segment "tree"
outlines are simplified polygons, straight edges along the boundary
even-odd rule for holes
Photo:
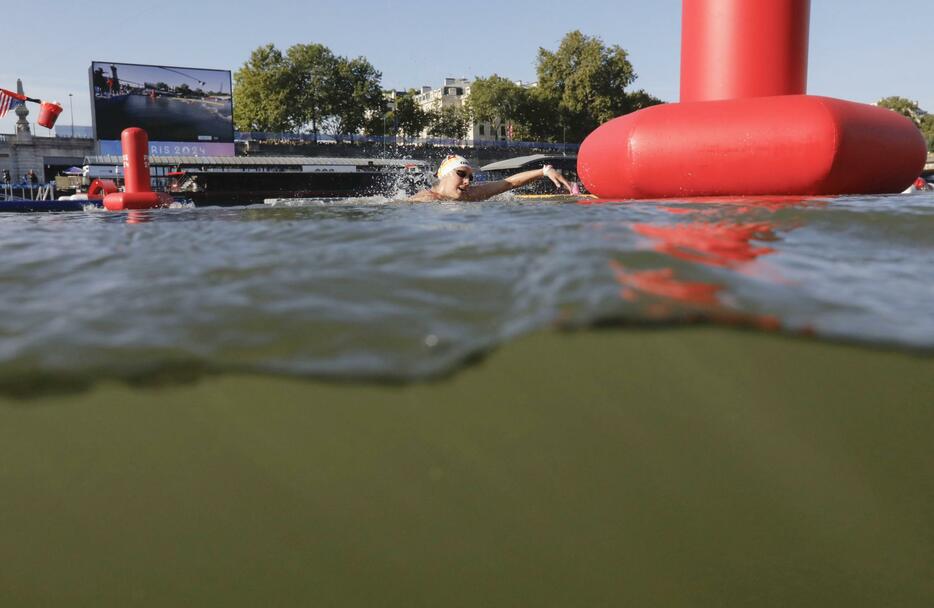
[[[373,136],[392,136],[396,134],[395,122],[395,116],[393,111],[388,110],[388,103],[384,97],[379,111],[371,111],[367,117],[363,129],[365,134]]]
[[[408,94],[398,98],[396,104],[395,116],[399,130],[405,135],[403,136],[414,137],[420,134],[430,123],[430,115],[421,108],[413,97],[417,94],[415,90],[409,90]]]
[[[465,108],[451,105],[443,107],[440,111],[431,114],[431,122],[429,128],[429,133],[436,136],[460,140],[465,139],[470,127],[470,112]]]
[[[599,125],[615,117],[629,112],[631,108],[630,100],[625,89],[635,80],[636,76],[626,51],[617,45],[607,47],[599,37],[587,37],[578,30],[566,34],[555,53],[539,48],[537,70],[540,87],[552,97],[557,104],[561,125],[567,129],[567,136],[579,141]]]
[[[482,122],[501,122],[516,121],[523,117],[524,111],[528,105],[528,99],[529,95],[526,89],[507,79],[495,74],[487,78],[478,78],[471,84],[468,102],[472,115]]]
[[[927,143],[928,150],[934,152],[934,114],[930,114],[920,107],[918,103],[903,97],[895,96],[891,96],[880,100],[876,105],[893,110],[905,116],[914,122],[921,132]]]
[[[902,97],[896,96],[892,96],[881,99],[876,105],[895,111],[905,116],[914,122],[916,126],[920,127],[923,118],[927,113],[919,107],[918,103]]]
[[[288,66],[281,52],[271,43],[254,50],[248,60],[235,74],[234,99],[234,122],[237,129],[243,131],[287,131],[292,125],[289,110],[291,103],[289,99],[290,91],[288,85],[289,73]],[[154,87],[159,90],[167,90],[168,86],[160,81]]]
[[[934,114],[927,113],[922,118],[920,128],[927,142],[928,152],[934,152]]]
[[[296,44],[289,48],[286,56],[288,67],[288,99],[291,103],[289,114],[291,122],[298,128],[310,124],[316,142],[320,125],[328,116],[332,115],[337,103],[338,58],[326,46],[319,44]]]
[[[333,107],[331,108],[333,133],[337,139],[344,133],[357,133],[365,127],[369,116],[382,116],[386,106],[381,87],[381,74],[365,58],[361,57],[350,60],[341,57],[337,58],[334,88]]]
[[[637,111],[652,106],[666,103],[660,99],[655,97],[648,93],[643,89],[627,94],[630,112]]]
[[[557,102],[554,97],[540,87],[534,87],[528,90],[526,99],[513,125],[513,138],[520,140],[543,141],[552,141],[563,142],[565,134],[563,130]]]

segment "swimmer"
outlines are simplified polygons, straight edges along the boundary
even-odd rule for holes
[[[502,180],[477,184],[473,184],[473,170],[470,164],[464,157],[457,155],[448,155],[442,163],[437,172],[438,182],[429,189],[420,191],[407,200],[419,202],[456,200],[467,201],[481,201],[496,195],[527,184],[535,180],[547,177],[559,188],[565,188],[569,193],[573,191],[572,187],[559,171],[550,165],[546,165],[542,168],[514,174]]]

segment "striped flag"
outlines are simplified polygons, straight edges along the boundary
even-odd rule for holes
[[[24,103],[24,102],[28,97],[0,88],[0,118],[4,117],[8,111]]]

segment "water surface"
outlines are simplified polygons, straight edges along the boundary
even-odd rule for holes
[[[238,371],[349,379],[413,380],[454,372],[470,358],[536,329],[614,324],[669,324],[706,322],[753,327],[880,347],[931,352],[934,339],[934,194],[797,200],[765,199],[735,201],[604,203],[569,198],[552,201],[507,199],[482,203],[413,204],[381,198],[293,201],[239,208],[189,207],[132,213],[8,214],[0,216],[0,307],[0,388],[65,385],[107,378],[144,378]]]

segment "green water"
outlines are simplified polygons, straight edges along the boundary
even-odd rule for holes
[[[333,384],[270,376],[210,375],[187,384],[176,378],[143,386],[103,382],[80,392],[0,401],[0,606],[934,606],[934,358],[709,327],[536,334],[508,344],[483,360],[440,381],[405,385]]]

